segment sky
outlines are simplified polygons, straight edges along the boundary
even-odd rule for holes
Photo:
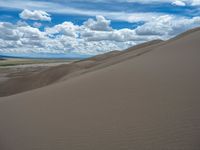
[[[39,57],[43,56],[70,57],[82,57],[91,56],[108,52],[114,50],[123,50],[129,47],[145,42],[157,39],[167,40],[187,30],[200,26],[200,0],[0,0],[0,55],[23,56],[32,56]]]

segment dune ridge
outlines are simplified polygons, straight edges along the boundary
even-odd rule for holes
[[[147,46],[133,50],[130,49],[126,51],[110,53],[108,58],[103,55],[99,56],[75,63],[80,69],[83,65],[86,69],[76,71],[72,73],[73,77],[65,76],[61,75],[55,83],[45,87],[18,94],[0,98],[0,150],[26,150],[33,149],[42,150],[46,149],[51,150],[90,150],[88,149],[97,150],[199,150],[200,146],[199,142],[200,136],[200,79],[200,72],[199,68],[200,64],[200,29],[195,29],[165,42],[156,42]],[[60,67],[61,71],[63,70],[61,65]]]
[[[61,80],[66,79],[65,80],[75,76],[81,75],[84,73],[86,73],[96,69],[107,67],[113,64],[118,63],[123,60],[137,56],[147,52],[151,50],[155,47],[161,45],[159,44],[163,42],[160,40],[156,40],[138,45],[121,52],[119,51],[114,51],[83,60],[74,62],[75,63],[66,64],[54,67],[52,67],[44,71],[37,73],[30,74],[22,77],[17,77],[13,79],[7,80],[4,82],[0,83],[0,97],[8,96],[11,95],[31,90],[49,85],[57,82]],[[131,52],[134,51],[133,55],[128,53]]]

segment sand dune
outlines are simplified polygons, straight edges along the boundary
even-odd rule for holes
[[[30,74],[27,74],[25,71],[25,76],[16,77],[1,83],[0,84],[0,97],[5,96],[7,96],[15,94],[34,89],[49,85],[55,83],[59,81],[63,78],[68,79],[75,76],[81,75],[84,73],[89,72],[95,69],[107,67],[111,65],[127,59],[130,58],[134,57],[149,51],[153,49],[151,48],[157,46],[163,41],[157,40],[149,42],[148,42],[128,49],[122,52],[116,51],[111,52],[93,57],[88,59],[83,60],[72,63],[60,65],[61,66],[52,67],[44,71]],[[130,50],[133,53],[129,54]]]
[[[7,97],[0,98],[0,150],[28,150],[32,149],[45,150],[132,150],[200,150],[200,80],[200,49],[200,29],[194,29],[174,39],[164,42],[156,41],[135,47],[121,53],[117,52],[111,53],[86,60],[77,62],[72,65],[66,65],[51,69],[52,70],[37,77],[43,80],[44,78],[51,79],[55,84],[34,90]],[[21,85],[16,84],[14,89],[21,88]]]

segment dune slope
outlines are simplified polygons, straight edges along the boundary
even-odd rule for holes
[[[27,72],[24,72],[24,75],[18,77],[12,78],[3,82],[0,82],[0,97],[8,96],[27,91],[46,86],[57,82],[63,78],[68,79],[75,76],[92,71],[92,70],[106,67],[127,59],[130,58],[140,55],[149,51],[154,47],[160,46],[159,45],[163,42],[159,40],[149,42],[132,47],[122,52],[116,51],[115,51],[100,55],[90,58],[72,63],[60,65],[61,66],[52,67],[41,72],[36,72],[31,74],[27,74]],[[128,53],[133,50],[132,54]]]
[[[110,58],[104,65],[86,73],[67,80],[64,78],[59,82],[50,86],[19,94],[3,98],[0,98],[0,150],[24,150],[35,149],[42,150],[46,149],[51,150],[87,150],[91,149],[96,150],[163,150],[199,150],[200,146],[199,142],[200,136],[200,72],[199,68],[200,64],[200,29],[194,32],[190,32],[185,35],[163,43],[161,45],[149,48],[150,51],[141,55],[136,55],[134,51],[130,51],[125,54]]]

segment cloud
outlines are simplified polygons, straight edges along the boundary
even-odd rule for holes
[[[36,9],[46,11],[53,13],[61,14],[76,15],[81,15],[94,17],[103,16],[107,18],[107,19],[114,20],[131,22],[149,21],[153,19],[162,15],[163,15],[163,13],[151,12],[134,12],[118,11],[102,10],[98,10],[98,8],[94,10],[90,9],[85,9],[73,7],[65,6],[67,5],[62,5],[58,3],[48,2],[43,2],[35,1],[33,2],[34,6],[33,5],[32,8],[28,5],[24,5],[27,3],[25,1],[24,4],[18,5],[15,7],[19,8],[23,8]],[[95,23],[95,20],[91,19],[92,20],[91,23]],[[99,20],[98,22],[99,24],[99,21],[103,21],[104,20]],[[42,7],[45,6],[47,7]],[[100,19],[102,18],[97,18]],[[0,3],[1,5],[1,1]],[[107,23],[109,23],[108,21]]]
[[[28,48],[41,47],[42,47],[42,42],[45,42],[45,33],[41,32],[39,29],[31,27],[26,25],[26,26],[19,24],[14,25],[14,24],[4,22],[0,22],[0,39],[3,44],[3,47],[9,49],[10,47],[15,48],[26,47],[28,51]],[[13,44],[13,46],[10,45]],[[6,44],[7,46],[7,47],[5,46]],[[0,47],[1,47],[2,45]]]
[[[0,2],[0,7],[5,7],[11,9],[21,9],[40,10],[53,13],[60,14],[76,15],[87,16],[95,17],[96,16],[103,16],[111,20],[123,21],[130,22],[130,23],[144,21],[144,22],[149,21],[162,15],[163,15],[163,13],[155,12],[149,12],[145,10],[142,12],[132,12],[125,10],[119,11],[115,11],[111,10],[108,8],[103,9],[98,9],[98,4],[94,5],[95,9],[84,8],[80,7],[72,7],[72,5],[66,5],[71,2],[69,2],[69,1],[63,4],[61,3],[49,1],[36,1],[28,0],[16,0],[14,3],[13,0],[3,0],[1,1]],[[153,2],[148,0],[144,1],[139,1],[137,0],[138,4],[144,2],[146,3]],[[118,0],[116,1],[109,1],[116,4],[115,5],[119,2],[121,2]],[[169,0],[164,0],[159,2],[161,2],[161,3],[165,1],[165,2]],[[89,0],[89,2],[95,2],[90,0]],[[103,0],[102,2],[108,2],[104,0]],[[123,0],[122,1],[127,2],[129,1]],[[96,2],[100,2],[102,1],[98,1]],[[152,0],[155,1],[156,3],[156,0]],[[174,1],[169,1],[172,2]]]
[[[82,32],[81,34],[81,38],[82,38],[89,42],[94,41],[103,41],[120,42],[125,42],[130,41],[135,43],[140,42],[147,41],[159,38],[158,36],[146,36],[140,35],[138,36],[135,31],[136,30],[126,29],[127,28],[123,29],[110,31],[104,32],[106,31],[99,32],[101,31],[90,31],[92,30],[87,31],[87,30]]]
[[[90,54],[92,55],[104,53],[113,50],[121,50],[134,45],[137,44],[159,38],[163,39],[167,39],[187,30],[195,27],[200,26],[200,16],[195,17],[198,13],[197,8],[200,4],[200,0],[94,0],[72,0],[68,1],[54,0],[45,1],[31,0],[16,0],[15,4],[12,0],[0,0],[0,6],[4,8],[20,10],[23,11],[20,14],[21,20],[16,23],[0,22],[0,53],[8,52],[9,53],[67,53]],[[48,13],[53,13],[56,15],[63,14],[89,17],[91,18],[81,24],[77,25],[69,21],[57,24],[51,24],[51,17]],[[111,21],[115,21],[114,26],[119,22],[126,27],[127,21],[130,28],[115,29],[112,25]],[[60,22],[60,18],[55,18],[56,22]],[[143,8],[137,8],[138,4],[140,7],[142,3]],[[175,10],[171,11],[165,9],[171,8]],[[134,23],[132,29],[130,23]],[[130,7],[133,6],[132,9],[125,9]],[[49,21],[44,23],[40,21]],[[184,8],[179,8],[180,5]]]
[[[20,33],[18,30],[16,30],[14,25],[10,23],[6,22],[0,22],[0,39],[2,39],[8,41],[15,41],[19,39],[20,39],[21,34]]]
[[[64,22],[61,24],[55,25],[54,27],[48,28],[45,29],[47,34],[50,34],[48,35],[52,36],[56,34],[60,34],[72,37],[74,37],[74,38],[78,36],[76,32],[76,30],[80,27],[75,25],[71,22]]]
[[[154,20],[153,20],[150,22],[145,23],[145,24],[138,27],[135,30],[138,35],[158,35],[164,39],[167,39],[176,35],[192,28],[200,26],[200,17],[187,18],[183,17],[178,17],[170,15],[165,15],[160,17],[159,17]]]
[[[19,21],[18,20],[16,24],[19,26],[29,26],[29,24],[24,21],[20,20]]]
[[[110,25],[111,21],[102,16],[96,16],[96,19],[89,19],[80,25],[76,25],[71,22],[66,21],[60,24],[50,27],[45,27],[41,29],[36,26],[32,26],[23,21],[19,21],[15,24],[7,22],[0,22],[0,53],[51,53],[55,54],[66,53],[72,53],[94,55],[103,53],[114,50],[122,50],[129,47],[137,44],[155,39],[167,39],[172,37],[191,28],[195,27],[200,26],[200,17],[187,18],[185,17],[179,17],[171,15],[161,15],[150,20],[139,26],[135,29],[130,29],[126,28],[122,29],[112,29]]]
[[[188,5],[195,6],[200,5],[200,0],[96,0],[95,2],[91,0],[78,0],[76,1],[82,2],[84,1],[96,3],[115,3],[113,2],[118,3],[133,3],[148,4],[156,4],[154,3],[159,4],[166,3],[177,4],[177,6],[182,6],[183,4]]]
[[[20,18],[21,18],[25,20],[32,20],[47,21],[51,21],[51,18],[49,14],[44,11],[40,10],[31,11],[27,9],[25,9],[19,14]]]
[[[87,29],[88,28],[92,30],[101,31],[111,31],[112,29],[112,27],[110,27],[110,22],[111,22],[110,20],[106,20],[103,16],[96,16],[96,20],[92,19],[90,19],[84,23],[84,25]]]
[[[177,0],[173,2],[172,1],[172,5],[179,6],[186,6],[186,5],[183,1]]]

